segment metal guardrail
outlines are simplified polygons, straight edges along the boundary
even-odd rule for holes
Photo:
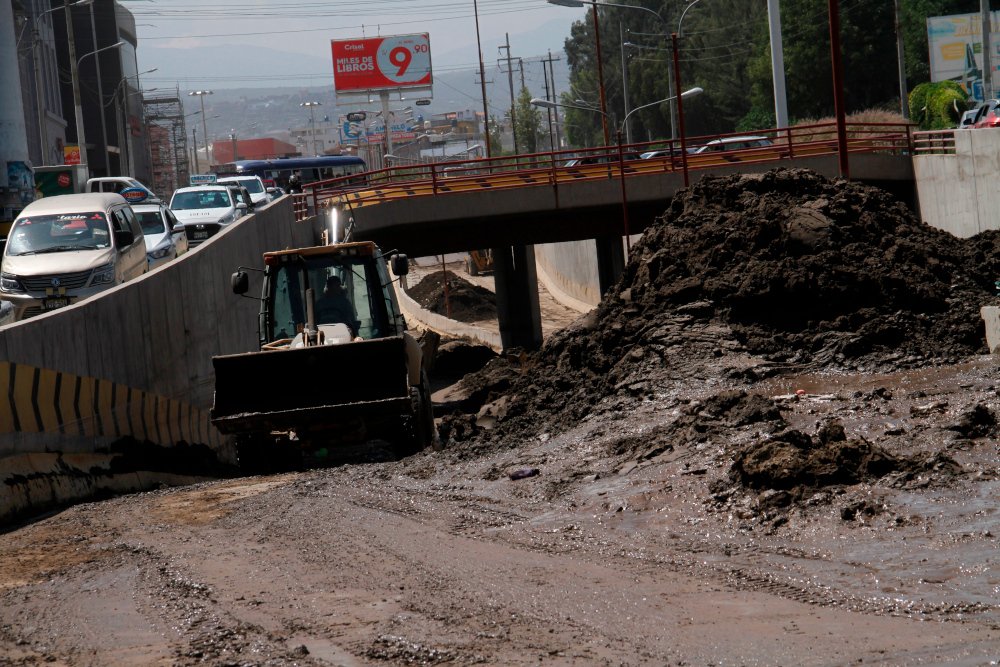
[[[479,190],[550,186],[587,180],[618,178],[623,171],[626,178],[647,174],[705,170],[738,163],[778,162],[799,157],[838,154],[837,125],[831,122],[752,132],[688,137],[685,142],[689,152],[714,140],[745,136],[765,137],[773,141],[771,146],[734,150],[682,154],[678,139],[584,149],[392,167],[306,185],[306,195],[315,211],[334,203],[348,204],[353,208],[404,198],[441,195]],[[847,151],[854,153],[914,154],[914,125],[906,123],[847,123]],[[664,151],[664,156],[639,160],[639,154],[648,151]]]
[[[917,155],[942,155],[955,154],[955,129],[914,132],[914,153]]]

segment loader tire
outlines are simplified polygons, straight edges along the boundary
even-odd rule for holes
[[[467,271],[470,276],[479,276],[479,271],[478,266],[475,260],[471,258],[467,258],[466,263]]]
[[[395,451],[397,458],[403,458],[414,454],[434,444],[436,439],[436,431],[433,414],[433,406],[430,394],[429,383],[426,372],[421,372],[421,384],[410,388],[411,395],[412,411],[409,427],[396,444]]]
[[[267,467],[268,444],[266,439],[259,435],[242,435],[237,437],[236,442],[237,463],[241,473],[248,475],[262,474],[268,472]]]

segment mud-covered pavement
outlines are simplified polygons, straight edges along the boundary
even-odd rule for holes
[[[439,405],[442,448],[399,461],[226,481],[81,505],[0,535],[0,664],[133,665],[609,664],[696,665],[995,664],[1000,657],[1000,565],[997,521],[1000,385],[974,310],[993,298],[992,236],[962,242],[921,227],[876,193],[795,172],[758,179],[719,179],[691,189],[635,247],[625,277],[599,309],[550,339],[538,355],[499,358],[458,387],[451,403]]]

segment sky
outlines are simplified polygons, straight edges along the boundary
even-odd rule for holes
[[[429,32],[434,73],[478,68],[474,0],[291,0],[283,2],[265,0],[121,0],[135,16],[139,40],[139,69],[159,68],[141,79],[144,86],[179,84],[182,89],[202,87],[249,87],[281,85],[273,72],[256,74],[262,68],[241,66],[255,50],[280,53],[282,62],[302,63],[287,76],[291,85],[325,85],[332,80],[331,40]],[[586,17],[586,7],[570,8],[549,4],[544,0],[477,0],[484,61],[488,64],[496,59],[498,47],[509,33],[513,54],[525,57],[543,55],[548,48],[560,51],[574,21]],[[203,54],[204,71],[199,75],[187,67],[184,81],[169,67],[174,53],[180,63]],[[526,52],[536,45],[537,53]]]

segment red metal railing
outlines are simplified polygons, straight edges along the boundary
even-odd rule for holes
[[[305,185],[312,211],[318,211],[333,200],[358,206],[394,198],[444,195],[481,188],[495,189],[552,186],[563,183],[619,177],[619,169],[628,177],[653,173],[679,172],[683,170],[705,170],[734,163],[778,162],[796,157],[836,154],[838,149],[836,124],[831,122],[780,129],[690,137],[684,141],[691,152],[713,141],[743,136],[765,137],[773,143],[768,146],[730,150],[681,153],[679,140],[664,140],[623,145],[620,159],[618,146],[556,151],[523,155],[473,159],[390,167],[355,175]],[[847,123],[848,153],[915,154],[913,125],[906,123]],[[663,156],[640,160],[641,153],[662,150]]]

